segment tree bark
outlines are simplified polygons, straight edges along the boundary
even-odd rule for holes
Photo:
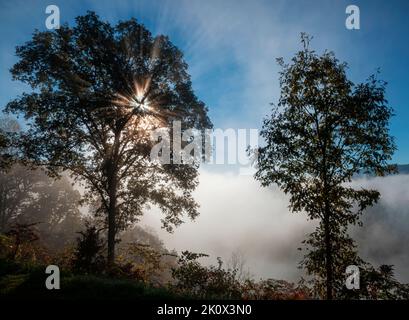
[[[114,266],[115,260],[115,239],[117,230],[116,229],[117,207],[117,200],[118,178],[118,172],[117,168],[118,162],[118,155],[120,142],[120,130],[115,134],[115,138],[114,142],[111,156],[107,163],[108,193],[109,198],[108,217],[108,255],[107,259],[108,269],[110,269]]]
[[[326,266],[326,300],[333,300],[333,273],[332,250],[331,236],[330,227],[330,211],[328,203],[327,204],[328,200],[326,200],[325,209],[324,223],[325,241]]]
[[[112,190],[110,195],[109,198],[108,223],[108,256],[107,258],[108,268],[112,268],[114,264],[115,260],[115,247],[116,225],[116,190]]]
[[[324,191],[324,222],[325,252],[326,274],[326,300],[333,300],[333,263],[331,233],[330,217],[331,213],[330,202],[329,203],[330,193],[330,188],[328,182],[327,156],[327,150],[328,138],[326,138],[323,143],[322,152],[323,157],[322,170],[322,176]],[[324,135],[327,137],[328,133]],[[328,132],[328,130],[325,131]]]

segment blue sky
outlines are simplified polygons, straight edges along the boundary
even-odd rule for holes
[[[396,116],[392,119],[391,132],[396,138],[398,149],[393,160],[400,163],[409,163],[408,103],[409,99],[409,43],[407,35],[409,31],[409,1],[380,1],[324,0],[250,1],[183,1],[177,0],[147,1],[12,1],[0,0],[0,108],[25,89],[24,85],[12,81],[8,71],[16,60],[14,53],[15,46],[29,40],[34,29],[45,30],[45,9],[48,4],[59,5],[62,21],[72,25],[75,17],[89,10],[95,11],[104,19],[114,23],[134,16],[155,34],[164,33],[184,52],[197,95],[209,106],[211,118],[216,128],[259,128],[263,117],[269,113],[269,102],[277,102],[279,90],[277,78],[278,67],[275,62],[276,56],[288,59],[300,48],[299,39],[300,32],[306,32],[314,36],[312,46],[319,52],[328,49],[335,51],[338,58],[349,63],[351,79],[356,82],[363,81],[379,67],[381,71],[381,77],[388,82],[387,94],[390,104],[395,110]],[[358,5],[361,13],[361,29],[352,31],[345,28],[345,8],[350,4]]]

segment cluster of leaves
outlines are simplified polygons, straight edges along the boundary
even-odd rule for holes
[[[172,273],[175,281],[171,287],[176,293],[190,296],[201,299],[233,299],[256,300],[269,300],[308,299],[310,296],[310,290],[303,281],[296,285],[292,283],[282,280],[269,279],[256,281],[248,276],[241,276],[241,270],[236,266],[224,268],[222,260],[218,257],[218,266],[204,266],[197,260],[208,255],[194,252],[184,251],[179,258],[178,267],[173,269]]]
[[[171,287],[177,292],[189,295],[198,298],[208,298],[235,299],[241,298],[241,285],[236,276],[236,271],[228,269],[226,270],[222,268],[222,262],[220,258],[218,258],[219,265],[217,267],[213,266],[208,267],[201,265],[198,259],[207,256],[206,254],[198,253],[193,253],[188,251],[184,251],[179,258],[178,263],[178,267],[173,269],[172,274],[176,282]]]
[[[160,286],[172,280],[171,272],[171,268],[177,265],[177,254],[166,249],[163,243],[155,234],[152,230],[145,229],[137,225],[135,225],[119,235],[121,240],[118,244],[118,255],[116,258],[116,265],[120,265],[126,276],[143,281],[145,283],[156,286]]]
[[[311,233],[309,237],[301,243],[304,245],[305,255],[299,266],[305,269],[308,275],[312,276],[312,280],[309,281],[313,295],[317,298],[325,297],[326,293],[326,282],[327,278],[326,263],[326,251],[324,239],[324,230],[320,224],[315,231]],[[345,290],[345,271],[347,266],[352,265],[357,265],[361,270],[365,268],[367,264],[358,256],[357,247],[354,241],[346,234],[339,233],[337,236],[337,241],[334,241],[332,245],[333,253],[332,257],[333,265],[332,269],[333,275],[333,287],[334,297],[338,297],[339,294]]]
[[[87,221],[85,231],[79,232],[80,236],[77,240],[77,244],[73,251],[68,250],[65,257],[68,261],[67,267],[77,274],[102,274],[110,277],[140,281],[150,285],[160,286],[164,283],[162,276],[167,267],[165,256],[175,257],[162,247],[162,244],[154,236],[150,235],[149,239],[156,242],[156,246],[150,244],[146,244],[142,241],[139,242],[119,243],[120,254],[116,257],[114,266],[107,267],[106,260],[106,238],[102,232],[104,229],[99,229],[94,225]],[[123,241],[126,239],[133,239],[125,232]],[[133,231],[141,229],[134,227]]]
[[[85,231],[79,232],[80,236],[77,240],[77,245],[74,253],[73,266],[73,270],[79,273],[92,274],[96,274],[102,272],[105,268],[105,262],[106,260],[103,254],[105,247],[104,241],[100,238],[100,231],[97,227],[87,224]]]
[[[155,287],[165,289],[176,296],[184,296],[200,299],[233,299],[256,300],[292,300],[318,298],[322,296],[325,291],[325,277],[317,277],[310,281],[301,280],[297,285],[283,280],[268,279],[256,281],[248,276],[242,276],[242,271],[236,266],[224,268],[222,260],[218,257],[218,266],[204,266],[197,260],[208,255],[186,251],[181,253],[176,264],[171,268],[172,282],[160,281],[160,274],[169,267],[162,258],[170,256],[175,259],[173,255],[146,244],[131,243],[123,246],[126,250],[118,256],[114,268],[106,268],[106,260],[104,256],[106,241],[95,226],[88,224],[86,230],[80,233],[75,248],[68,247],[58,255],[49,256],[46,249],[38,244],[39,237],[34,225],[19,225],[13,226],[8,234],[0,236],[0,280],[15,273],[21,281],[25,279],[23,275],[27,275],[36,270],[44,271],[44,266],[52,262],[58,264],[64,273],[73,276],[95,276],[126,281],[130,283],[141,283],[147,287]],[[395,278],[392,266],[383,265],[377,269],[363,262],[360,266],[361,274],[360,280],[361,286],[359,290],[346,290],[344,283],[335,281],[335,299],[365,299],[369,300],[386,299],[409,299],[409,285],[399,283]],[[340,277],[342,266],[336,269],[335,274]],[[345,280],[345,273],[341,276]]]
[[[271,279],[261,280],[259,282],[249,279],[247,279],[242,287],[242,294],[241,298],[247,300],[302,300],[311,298],[311,290],[302,280],[298,285],[282,280]]]
[[[0,235],[0,258],[22,263],[32,263],[49,261],[50,256],[48,254],[45,248],[37,244],[39,237],[38,232],[35,228],[36,224],[20,224],[18,223],[11,226],[10,230],[6,234]]]
[[[18,224],[22,225],[36,223],[36,228],[41,236],[42,245],[54,251],[60,250],[65,246],[75,241],[75,233],[82,229],[82,221],[79,208],[80,193],[72,187],[71,183],[66,176],[57,180],[53,179],[46,175],[44,171],[39,168],[31,170],[27,167],[17,163],[9,167],[7,171],[0,171],[0,232],[5,233],[9,231],[11,226]]]
[[[13,162],[13,155],[15,151],[12,144],[12,138],[15,137],[17,131],[19,131],[20,127],[17,121],[9,117],[1,117],[0,120],[0,171],[3,171],[11,166]]]
[[[160,284],[158,280],[161,272],[163,271],[162,258],[162,253],[148,245],[137,243],[130,243],[122,250],[123,252],[116,257],[116,271],[119,275],[142,281],[146,283],[158,285]]]
[[[396,280],[393,267],[392,265],[382,265],[378,268],[375,268],[367,263],[362,269],[360,273],[360,289],[356,290],[346,290],[345,287],[338,292],[337,299],[354,299],[377,300],[409,300],[409,284],[403,284]]]

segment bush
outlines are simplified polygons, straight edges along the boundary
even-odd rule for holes
[[[86,224],[86,228],[84,232],[79,232],[80,236],[77,240],[77,245],[74,252],[73,265],[73,270],[78,273],[93,274],[99,273],[105,270],[105,259],[103,255],[104,247],[104,243],[100,236],[100,230],[93,226]]]
[[[0,258],[17,262],[30,264],[37,263],[47,263],[51,260],[45,248],[38,244],[39,237],[36,228],[35,230],[36,223],[30,224],[24,224],[16,223],[10,227],[10,229],[6,234],[0,235]]]
[[[311,294],[309,288],[303,284],[302,280],[298,285],[282,280],[269,279],[265,280],[261,280],[258,282],[249,279],[245,281],[245,282],[242,288],[242,299],[249,300],[303,300],[311,298]]]
[[[197,260],[202,257],[207,257],[207,254],[194,253],[187,251],[183,251],[178,262],[178,267],[172,270],[172,275],[176,283],[170,286],[175,292],[189,295],[196,298],[203,299],[239,299],[241,296],[241,284],[236,278],[235,270],[226,269],[228,270],[222,269],[222,262],[220,258],[217,259],[219,263],[218,267],[213,266],[207,267],[200,264]]]

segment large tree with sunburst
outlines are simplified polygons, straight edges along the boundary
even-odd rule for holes
[[[133,19],[113,25],[103,21],[93,12],[89,12],[84,16],[78,16],[74,27],[64,26],[57,30],[34,33],[31,40],[16,49],[19,60],[11,70],[14,79],[30,84],[32,90],[9,102],[6,108],[9,112],[25,115],[27,126],[16,142],[22,159],[31,164],[45,167],[50,174],[57,175],[65,170],[85,184],[87,201],[98,204],[96,213],[104,218],[108,231],[108,264],[112,266],[115,258],[116,235],[130,223],[137,221],[145,208],[152,204],[158,206],[164,214],[163,225],[169,231],[181,223],[184,215],[194,218],[198,215],[198,206],[191,194],[198,183],[198,163],[188,164],[168,164],[150,160],[150,152],[154,142],[149,133],[158,127],[171,129],[172,121],[180,121],[182,128],[204,129],[211,126],[206,107],[195,95],[182,53],[164,36],[153,37],[145,27]]]

